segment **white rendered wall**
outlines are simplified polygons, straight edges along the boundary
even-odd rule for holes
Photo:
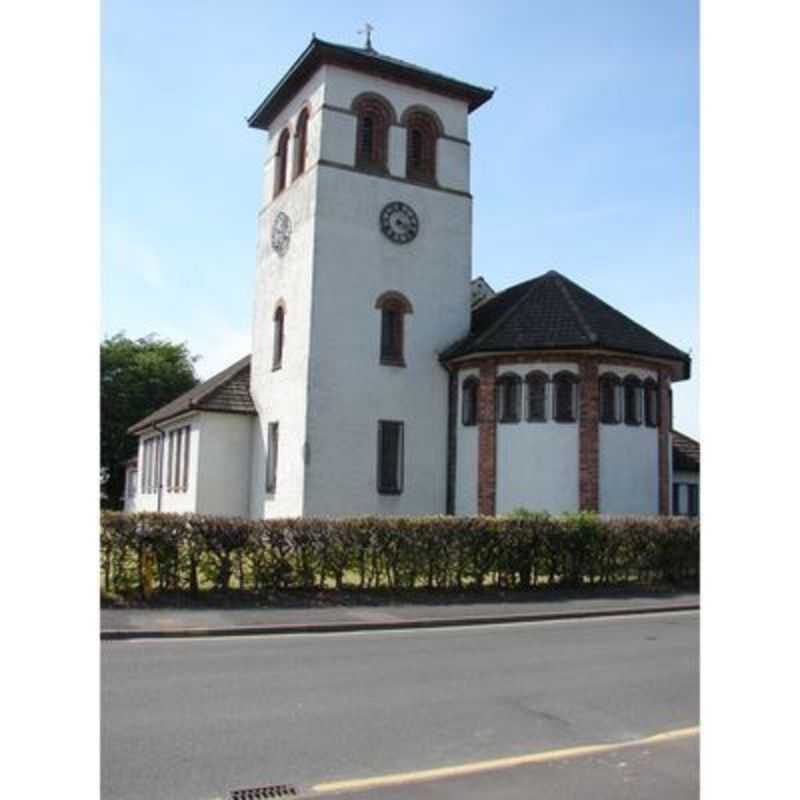
[[[465,369],[458,372],[458,396],[456,426],[456,457],[455,500],[454,509],[456,514],[462,515],[473,515],[478,513],[478,455],[479,425],[466,426],[462,424],[463,412],[463,397],[462,386],[465,379],[469,377],[479,378],[479,369]]]
[[[577,510],[579,503],[579,422],[565,423],[553,421],[552,384],[547,383],[546,410],[547,421],[543,422],[528,422],[526,418],[524,378],[532,370],[544,372],[551,378],[560,371],[569,371],[578,377],[579,369],[577,363],[532,363],[498,366],[497,375],[516,373],[523,381],[521,419],[519,423],[497,423],[497,455],[496,514],[508,513],[521,506],[530,510],[557,513]]]
[[[644,419],[639,427],[624,424],[624,408],[619,416],[622,421],[612,425],[599,423],[599,511],[604,514],[658,514],[658,429],[645,426]],[[656,371],[600,364],[598,368],[598,374],[614,373],[622,380],[628,375],[634,375],[643,381],[647,378],[658,379]]]
[[[319,70],[274,121],[271,127],[264,183],[264,206],[259,216],[251,378],[251,393],[260,419],[252,428],[249,513],[254,517],[296,516],[303,513],[303,493],[305,473],[306,407],[309,342],[311,317],[317,172],[315,168],[320,156],[324,70]],[[274,154],[281,131],[288,125],[293,135],[299,113],[306,106],[310,111],[307,144],[306,170],[294,180],[294,136],[290,145],[286,188],[274,199]],[[276,494],[267,497],[265,489],[266,438],[268,422],[279,422],[279,444]],[[274,220],[279,211],[288,214],[292,225],[290,245],[285,255],[279,256],[271,247],[271,231]],[[281,368],[273,371],[273,317],[278,301],[283,301],[285,309],[283,358]]]
[[[471,198],[327,165],[318,166],[311,345],[309,375],[308,440],[304,511],[305,515],[392,514],[444,513],[446,500],[447,410],[448,375],[437,360],[438,353],[468,331],[471,266]],[[325,102],[348,110],[357,94],[377,91],[393,104],[399,119],[408,105],[426,105],[439,115],[447,128],[466,134],[466,104],[330,67],[326,68]],[[390,289],[406,295],[414,310],[405,317],[405,368],[379,364],[380,313],[375,307],[376,298]],[[404,421],[404,489],[402,495],[380,495],[377,490],[377,432],[379,419]],[[421,224],[417,238],[404,246],[391,242],[379,231],[379,213],[386,203],[400,200],[414,207]],[[327,109],[322,123],[323,148],[330,160],[351,165],[355,146],[355,125],[336,120],[328,129],[328,120],[349,115]],[[395,171],[405,170],[405,138],[398,130],[391,130],[389,161]]]
[[[198,415],[200,419],[199,425],[201,429],[197,487],[197,513],[231,516],[248,516],[250,508],[251,468],[251,454],[254,420],[253,415],[215,412],[203,412]]]

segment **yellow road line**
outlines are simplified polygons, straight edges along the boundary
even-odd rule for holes
[[[403,773],[397,773],[369,778],[320,783],[311,788],[315,793],[324,793],[370,789],[378,787],[462,776],[485,771],[496,770],[525,765],[552,761],[612,751],[632,747],[672,741],[699,735],[699,726],[668,731],[640,739],[609,743],[580,746],[470,763],[461,765]]]

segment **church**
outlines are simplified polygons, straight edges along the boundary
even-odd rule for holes
[[[699,464],[697,443],[672,431],[671,384],[690,378],[691,357],[554,270],[496,292],[483,277],[473,279],[469,117],[490,101],[494,92],[376,52],[368,39],[364,48],[329,43],[315,37],[248,119],[249,128],[268,133],[258,231],[252,353],[129,428],[139,439],[138,457],[129,465],[126,509],[141,511],[190,512],[258,518],[367,515],[502,514],[520,507],[557,513],[585,509],[607,514],[697,513]]]

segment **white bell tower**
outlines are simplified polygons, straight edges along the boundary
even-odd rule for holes
[[[258,517],[444,513],[446,509],[448,376],[437,355],[470,330],[471,200],[469,181],[468,113],[490,99],[492,92],[383,56],[373,50],[331,44],[315,39],[249,119],[250,126],[270,133],[264,173],[264,201],[259,216],[251,391],[261,420],[252,455],[251,515]]]

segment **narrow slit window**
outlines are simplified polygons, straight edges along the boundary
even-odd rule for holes
[[[276,490],[278,455],[278,444],[279,422],[270,422],[268,425],[267,448],[266,471],[266,490],[267,494],[274,494]]]
[[[382,494],[402,494],[403,486],[404,436],[404,423],[397,421],[383,421],[378,422],[378,491]]]
[[[477,424],[478,391],[479,387],[479,382],[475,377],[470,377],[465,380],[462,385],[462,424],[465,426],[473,426]]]
[[[577,380],[571,373],[560,373],[555,376],[553,381],[554,389],[554,419],[559,422],[575,422],[577,417],[577,390],[576,392]]]
[[[281,369],[284,345],[284,334],[285,312],[283,306],[279,305],[275,311],[273,319],[273,364],[272,369],[276,370]]]
[[[531,373],[526,378],[528,397],[527,421],[546,421],[546,398],[547,376],[542,373]]]

